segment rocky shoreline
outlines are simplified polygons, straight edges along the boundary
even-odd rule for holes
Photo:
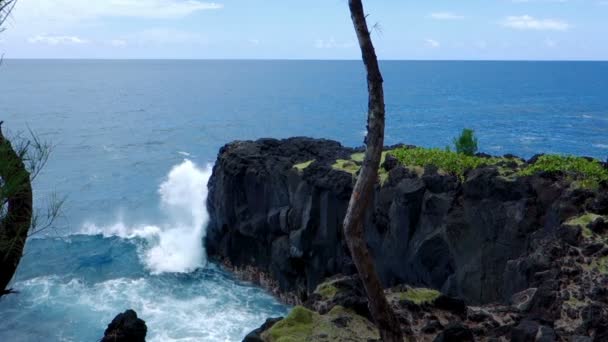
[[[535,163],[537,158],[527,161],[511,156],[502,157],[491,165],[474,168],[457,175],[430,165],[406,165],[388,153],[375,191],[374,204],[367,216],[366,239],[376,261],[378,271],[406,332],[411,339],[423,341],[451,341],[456,335],[467,340],[507,341],[607,341],[608,334],[608,185],[602,181],[597,188],[580,187],[567,172],[542,172],[526,175],[520,171]],[[304,304],[293,311],[330,340],[351,340],[375,339],[344,322],[369,322],[365,301],[354,275],[355,271],[341,234],[341,226],[358,166],[360,150],[343,147],[335,141],[302,138],[282,140],[267,139],[229,143],[221,149],[209,185],[208,207],[211,219],[205,243],[209,256],[254,275],[263,274],[276,293]],[[288,334],[291,316],[271,327],[271,323],[248,340],[275,341],[278,332]],[[407,293],[433,293],[438,296],[421,302]]]

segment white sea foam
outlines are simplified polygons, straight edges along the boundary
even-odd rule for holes
[[[604,149],[608,149],[608,144],[594,144],[591,146],[598,148]]]
[[[197,341],[239,341],[249,332],[261,324],[267,317],[285,314],[285,308],[277,304],[273,305],[274,299],[262,290],[237,284],[227,277],[214,277],[193,282],[184,286],[170,278],[118,278],[96,283],[92,283],[76,278],[67,280],[59,276],[45,276],[31,279],[15,284],[22,292],[19,299],[28,309],[17,319],[7,316],[6,320],[13,320],[16,325],[21,324],[25,321],[37,319],[41,311],[49,316],[46,325],[50,323],[58,329],[48,332],[55,338],[62,335],[67,335],[67,340],[74,341],[73,336],[79,336],[78,340],[90,340],[101,337],[104,328],[116,314],[130,308],[134,309],[142,319],[146,321],[148,328],[148,340],[154,342],[178,341],[182,342]],[[0,339],[8,333],[0,330]],[[64,315],[71,318],[68,322],[64,322]]]
[[[161,199],[161,209],[167,220],[165,224],[158,225],[144,224],[131,226],[124,224],[121,220],[113,225],[100,227],[94,224],[86,224],[82,233],[87,234],[101,234],[105,236],[118,236],[124,238],[143,238],[148,242],[142,252],[142,261],[152,274],[157,274],[165,272],[187,273],[205,265],[205,254],[203,244],[206,226],[209,218],[206,209],[207,183],[211,175],[211,167],[202,170],[189,160],[185,160],[170,171],[166,179],[160,186],[158,191]]]

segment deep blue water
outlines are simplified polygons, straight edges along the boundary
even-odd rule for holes
[[[261,324],[266,316],[282,314],[287,310],[262,291],[237,281],[212,264],[204,266],[204,251],[194,242],[204,234],[204,180],[220,146],[232,140],[303,135],[335,139],[352,146],[362,145],[367,100],[363,67],[359,61],[5,61],[0,68],[0,117],[13,135],[31,128],[43,139],[54,143],[52,158],[34,185],[38,207],[53,193],[68,197],[56,227],[40,235],[29,243],[14,285],[23,293],[0,300],[0,341],[90,341],[100,337],[106,325],[116,313],[133,306],[148,323],[152,340],[232,341],[241,339],[246,331]],[[402,142],[427,146],[445,147],[465,126],[476,130],[482,151],[494,154],[514,153],[526,157],[542,152],[584,155],[605,159],[608,155],[608,63],[592,62],[401,62],[383,62],[387,109],[387,144]]]

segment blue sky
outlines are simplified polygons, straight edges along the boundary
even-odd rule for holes
[[[0,51],[8,58],[143,58],[326,59],[356,59],[360,56],[351,24],[346,0],[269,0],[261,1],[239,0],[218,0],[214,2],[191,0],[19,0],[14,13],[7,23],[7,31],[0,34]],[[394,0],[363,0],[370,25],[378,24],[373,36],[380,59],[400,59],[585,60],[608,60],[608,0],[436,0],[432,1]]]

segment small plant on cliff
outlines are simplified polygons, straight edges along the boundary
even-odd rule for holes
[[[478,150],[478,140],[475,136],[474,130],[466,128],[464,128],[461,134],[458,138],[454,138],[454,145],[457,153],[463,154],[469,156],[473,156]]]

